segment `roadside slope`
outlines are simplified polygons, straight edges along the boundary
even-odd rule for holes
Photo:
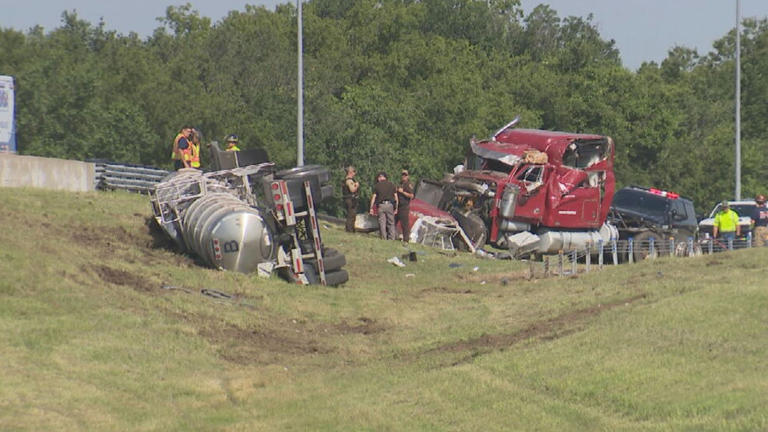
[[[323,240],[347,254],[351,282],[339,288],[291,286],[280,280],[217,271],[197,266],[193,257],[177,254],[148,224],[151,215],[146,197],[122,193],[67,194],[19,189],[0,189],[0,353],[0,430],[154,430],[158,429],[319,430],[512,430],[516,429],[621,430],[691,429],[702,430],[751,430],[768,428],[767,407],[768,291],[762,281],[768,250],[751,250],[687,259],[662,259],[570,277],[528,280],[524,263],[481,260],[466,255],[450,256],[415,246],[419,261],[398,269],[385,260],[407,252],[400,244],[326,227]],[[228,300],[200,294],[204,288],[232,294]]]

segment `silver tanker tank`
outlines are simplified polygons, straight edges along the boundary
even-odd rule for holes
[[[208,264],[217,268],[247,273],[257,270],[258,264],[272,260],[275,254],[275,249],[270,230],[258,210],[247,205],[231,194],[225,193],[210,193],[195,201],[187,210],[181,223],[185,244]]]

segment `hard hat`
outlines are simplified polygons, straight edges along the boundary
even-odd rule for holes
[[[234,134],[231,134],[226,137],[226,142],[233,142],[237,143],[239,141],[238,136]]]
[[[729,204],[730,203],[726,200],[723,200],[721,203],[721,207],[726,208],[726,207],[730,207]]]

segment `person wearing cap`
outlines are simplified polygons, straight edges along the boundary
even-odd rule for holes
[[[346,175],[344,180],[342,183],[342,195],[346,208],[346,214],[345,231],[350,232],[356,232],[354,227],[357,210],[357,206],[359,194],[359,182],[355,181],[356,171],[355,167],[351,165],[345,168]]]
[[[754,223],[754,238],[756,246],[763,246],[768,245],[768,207],[766,204],[766,197],[762,194],[758,194],[755,198],[756,205],[752,215],[752,219]]]
[[[395,185],[389,180],[386,172],[378,172],[377,178],[377,182],[374,186],[370,204],[369,214],[373,215],[378,211],[378,220],[381,238],[384,239],[395,240],[396,238],[394,215],[398,207],[398,203],[396,189]]]
[[[173,161],[175,170],[178,170],[182,168],[187,168],[191,167],[190,158],[190,141],[193,129],[191,126],[183,126],[174,139],[172,149],[171,157]]]
[[[398,208],[396,215],[396,223],[400,223],[402,234],[402,239],[405,243],[409,242],[410,236],[409,211],[409,206],[410,200],[414,198],[413,186],[410,181],[409,173],[405,168],[401,172],[401,181],[397,188]]]
[[[227,136],[225,140],[227,145],[226,150],[227,151],[240,151],[240,148],[238,146],[239,140],[238,136],[234,134],[231,134]]]
[[[740,235],[739,216],[735,211],[731,210],[728,201],[722,201],[720,209],[714,218],[713,237],[717,238],[718,234],[725,240],[733,240]]]
[[[202,134],[197,128],[192,128],[190,132],[189,139],[189,164],[191,168],[200,169],[201,165],[200,160],[200,144],[202,140]]]

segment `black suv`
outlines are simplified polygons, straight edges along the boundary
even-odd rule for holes
[[[617,191],[614,195],[609,216],[609,221],[618,228],[620,240],[626,240],[633,237],[633,259],[638,260],[646,258],[651,251],[662,254],[668,254],[673,253],[685,256],[689,251],[688,239],[697,239],[698,231],[698,225],[692,200],[681,196],[675,193],[647,187],[629,186]],[[670,249],[670,241],[673,237],[675,247],[674,251]],[[655,247],[650,249],[650,241],[652,237]],[[698,245],[694,243],[694,248],[698,250]]]

